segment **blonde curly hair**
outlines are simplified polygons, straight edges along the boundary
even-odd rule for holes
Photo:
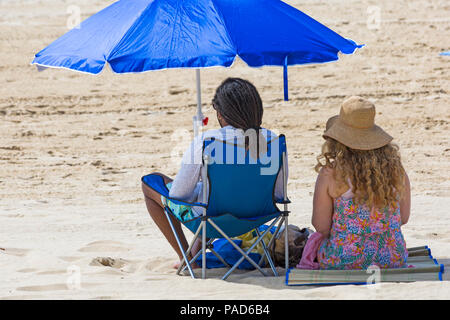
[[[364,204],[370,207],[383,208],[388,207],[396,209],[404,191],[405,181],[405,171],[402,165],[398,146],[394,144],[390,143],[380,148],[371,150],[358,150],[352,149],[331,138],[327,138],[322,147],[322,152],[317,158],[316,172],[319,172],[322,168],[327,167],[333,169],[335,180],[339,189],[348,188],[347,180],[351,182],[353,192],[355,196],[355,202],[359,204]]]

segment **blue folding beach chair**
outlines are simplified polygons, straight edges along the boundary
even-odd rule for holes
[[[192,278],[196,278],[190,264],[202,253],[202,279],[206,278],[206,250],[210,250],[229,269],[221,279],[225,280],[245,259],[249,262],[265,276],[268,276],[261,266],[267,260],[274,275],[279,276],[269,252],[274,240],[278,236],[284,222],[285,230],[285,269],[288,270],[289,264],[288,239],[288,206],[289,201],[287,197],[286,147],[285,136],[281,135],[267,141],[267,152],[254,159],[242,144],[226,142],[216,139],[205,140],[203,144],[203,160],[202,173],[203,189],[202,202],[190,203],[174,199],[169,197],[169,192],[161,176],[151,174],[143,177],[142,182],[173,202],[187,206],[197,206],[203,208],[202,215],[191,220],[182,222],[194,235],[193,239],[185,253],[182,247],[181,243],[169,216],[174,215],[169,207],[165,207],[165,212],[183,255],[183,259],[177,273],[178,274],[187,267]],[[212,242],[218,238],[226,238],[242,256],[232,267],[213,249]],[[230,239],[246,233],[254,229],[259,237],[246,252]],[[274,195],[277,176],[281,169],[283,180],[283,200],[276,201]],[[258,264],[250,258],[249,254],[257,244],[262,241],[264,252]],[[188,257],[195,241],[199,236],[202,232],[202,249],[189,262]],[[278,222],[277,227],[270,242],[266,244],[262,239]],[[257,228],[271,220],[270,226],[262,234]],[[282,211],[277,207],[276,202],[285,206]]]

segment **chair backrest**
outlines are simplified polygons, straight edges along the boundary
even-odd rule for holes
[[[207,215],[215,216],[227,213],[239,218],[255,218],[273,214],[279,211],[275,204],[274,194],[276,181],[283,164],[283,155],[286,151],[286,144],[284,135],[267,140],[267,152],[256,159],[252,158],[249,151],[242,144],[225,142],[217,139],[211,139],[204,142],[203,152],[204,160],[204,168],[206,168],[209,188]]]

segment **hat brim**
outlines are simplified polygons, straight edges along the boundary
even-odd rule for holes
[[[329,129],[335,122],[338,119],[339,115],[336,115],[331,117],[327,120],[326,124],[326,128],[325,131]]]
[[[363,129],[351,127],[342,122],[338,117],[327,131],[323,134],[324,138],[327,137],[334,139],[352,149],[361,150],[371,150],[383,147],[391,142],[394,139],[380,127],[376,125],[368,129]]]

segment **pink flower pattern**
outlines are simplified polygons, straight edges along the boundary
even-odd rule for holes
[[[322,242],[318,250],[317,260],[321,269],[367,269],[370,265],[375,265],[381,268],[394,268],[407,267],[406,262],[408,254],[405,241],[401,231],[401,226],[400,211],[398,205],[396,210],[386,208],[382,210],[372,210],[364,205],[358,205],[354,203],[352,198],[348,199],[340,197],[334,200],[334,211],[330,236]]]

